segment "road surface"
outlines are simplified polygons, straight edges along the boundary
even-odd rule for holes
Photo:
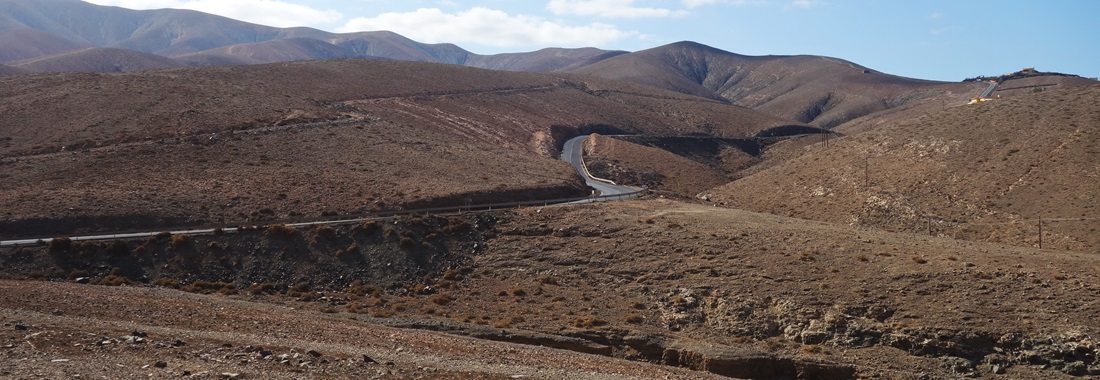
[[[613,182],[592,177],[586,168],[583,162],[583,144],[589,135],[583,135],[571,139],[566,142],[562,151],[561,158],[572,165],[584,179],[587,185],[597,191],[599,195],[614,195],[634,193],[638,191],[638,189],[617,185]]]
[[[990,81],[989,87],[985,90],[979,95],[979,98],[983,98],[987,97],[994,91],[998,84],[996,81]]]

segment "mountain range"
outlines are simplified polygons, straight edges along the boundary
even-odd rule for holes
[[[841,59],[817,56],[744,56],[692,42],[680,42],[637,52],[611,51],[592,48],[548,48],[531,52],[488,55],[475,54],[453,44],[423,44],[387,30],[338,34],[305,27],[279,28],[264,26],[189,10],[134,10],[96,5],[76,0],[0,0],[0,63],[22,70],[0,69],[0,76],[24,72],[120,72],[188,66],[239,65],[346,58],[405,60],[451,64],[496,70],[539,72],[568,72],[638,83],[740,105],[800,123],[831,129],[857,118],[887,110],[955,101],[978,94],[982,84],[934,82],[888,75]]]

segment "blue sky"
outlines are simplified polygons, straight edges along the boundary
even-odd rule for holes
[[[94,3],[138,9],[173,8],[192,9],[271,26],[307,26],[334,32],[389,30],[424,43],[451,42],[478,54],[531,51],[546,47],[596,47],[605,49],[636,51],[687,39],[739,54],[769,55],[815,54],[841,58],[887,73],[925,79],[956,81],[976,75],[996,75],[1030,67],[1091,77],[1100,77],[1100,0],[1033,1],[993,0],[950,1],[860,0],[492,0],[469,1],[455,0],[90,0]]]

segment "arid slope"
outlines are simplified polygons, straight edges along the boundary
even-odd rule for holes
[[[1100,86],[1027,94],[947,110],[833,141],[828,147],[818,144],[805,147],[802,156],[712,191],[710,196],[731,207],[847,224],[1031,246],[1040,244],[1039,221],[1044,218],[1042,233],[1043,247],[1095,252],[1100,248],[1096,226],[1100,216],[1100,189],[1095,184],[1100,175]]]
[[[575,76],[491,71],[448,65],[393,61],[339,60],[228,67],[190,68],[119,74],[54,74],[0,78],[0,129],[4,236],[70,234],[76,229],[94,229],[122,223],[128,228],[293,219],[406,207],[461,203],[467,198],[481,202],[567,197],[587,193],[571,167],[556,159],[558,146],[566,137],[592,131],[670,135],[695,133],[719,136],[745,136],[790,123],[743,108],[643,86]]]
[[[833,128],[855,118],[930,99],[938,106],[943,99],[978,95],[985,84],[935,82],[888,75],[840,59],[818,56],[743,56],[692,42],[680,42],[641,51],[617,56],[568,71],[576,73],[639,83],[695,95],[728,100],[734,104],[751,108],[777,116],[825,128]]]
[[[808,377],[826,379],[875,378],[907,379],[960,377],[1030,379],[1062,379],[1098,373],[1095,315],[1100,311],[1096,255],[963,241],[905,233],[893,233],[659,199],[552,207],[446,217],[408,218],[359,225],[230,234],[0,250],[3,276],[99,283],[146,282],[203,293],[243,294],[230,297],[285,304],[295,311],[264,313],[256,310],[286,310],[285,306],[265,306],[222,298],[189,296],[163,290],[105,288],[101,286],[0,282],[0,316],[35,329],[7,335],[17,339],[40,331],[63,330],[45,337],[61,340],[68,331],[118,334],[119,315],[160,343],[180,339],[205,351],[208,340],[274,348],[279,353],[313,348],[331,360],[356,359],[361,354],[403,365],[421,351],[417,334],[393,329],[382,347],[356,337],[376,328],[350,319],[570,350],[689,368],[739,378]],[[172,349],[126,350],[119,360],[152,362]],[[97,359],[107,346],[72,355],[75,368]],[[441,370],[469,368],[445,359],[463,355],[450,349],[433,353],[447,363]],[[280,368],[258,360],[251,371],[281,374]],[[198,364],[182,358],[169,360],[170,369]],[[16,342],[15,354],[30,355],[26,343]],[[544,351],[527,358],[536,361],[559,354]],[[182,310],[206,317],[191,319]]]

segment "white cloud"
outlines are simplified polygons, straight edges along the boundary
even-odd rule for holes
[[[682,0],[681,2],[684,7],[691,8],[699,7],[700,6],[714,4],[718,2],[718,0]]]
[[[930,19],[939,19],[943,17],[943,14],[940,12],[933,12],[927,17]]]
[[[510,15],[502,11],[479,7],[455,13],[447,13],[437,8],[422,8],[412,12],[398,13],[385,13],[369,18],[360,17],[349,20],[339,31],[346,32],[388,30],[418,41],[428,43],[471,43],[497,47],[542,46],[561,46],[566,47],[602,45],[636,35],[636,32],[622,31],[612,25],[596,23],[580,26],[572,26],[532,16],[520,15]]]
[[[116,6],[133,9],[159,9],[163,8],[186,9],[209,13],[258,24],[279,27],[305,26],[322,27],[326,25],[338,22],[343,19],[343,15],[338,11],[317,9],[308,6],[275,0],[86,0],[94,4]]]
[[[591,16],[607,18],[637,18],[677,16],[687,14],[683,11],[663,8],[640,7],[634,6],[634,0],[550,0],[546,6],[547,10],[557,15],[568,15]]]
[[[796,9],[808,9],[820,6],[825,5],[825,2],[820,0],[794,0],[788,5],[784,7],[785,10]]]
[[[748,5],[763,5],[768,3],[768,0],[681,0],[681,4],[685,7],[690,9],[706,5],[719,4],[723,4],[739,6]]]

